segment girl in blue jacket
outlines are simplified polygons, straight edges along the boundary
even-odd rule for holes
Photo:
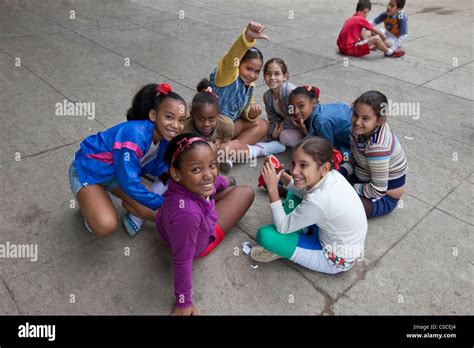
[[[158,181],[150,188],[143,183],[141,177],[147,173],[157,178],[166,172],[168,168],[162,160],[169,141],[183,130],[186,116],[186,104],[184,99],[173,91],[168,84],[148,84],[138,91],[127,114],[127,122],[119,124],[104,131],[87,137],[82,141],[69,170],[70,187],[78,202],[87,228],[101,237],[111,235],[117,228],[116,212],[111,198],[117,197],[123,207],[131,213],[125,216],[124,223],[128,233],[133,236],[138,233],[144,220],[154,221],[156,213],[163,203],[163,198],[158,192],[164,193],[163,184]]]
[[[347,160],[351,154],[350,147],[350,139],[352,112],[351,107],[347,104],[342,102],[338,103],[323,104],[319,103],[319,98],[320,92],[318,88],[313,86],[306,86],[304,87],[298,87],[293,90],[290,95],[290,103],[289,110],[292,115],[290,119],[293,123],[302,132],[303,136],[319,136],[324,138],[335,148],[340,151],[344,159]]]

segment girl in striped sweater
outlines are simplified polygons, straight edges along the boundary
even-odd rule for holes
[[[367,217],[371,218],[388,214],[397,206],[398,201],[403,194],[407,169],[407,160],[399,141],[386,122],[386,113],[388,105],[388,101],[385,95],[377,91],[368,91],[355,100],[353,104],[352,127],[350,141],[352,155],[349,160],[343,164],[339,170],[353,186],[361,198]]]

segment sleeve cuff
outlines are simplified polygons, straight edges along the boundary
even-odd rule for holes
[[[248,41],[246,38],[245,31],[246,33],[246,28],[245,28],[241,36],[244,44],[247,48],[251,48],[255,45],[256,41],[255,39],[252,41]]]
[[[278,206],[282,207],[283,205],[281,201],[282,200],[280,200],[270,203],[269,204],[270,208],[273,210],[275,208],[280,207]]]
[[[363,184],[359,183],[355,183],[357,184],[354,184],[354,188],[359,195],[363,197],[364,197],[363,190]]]
[[[191,299],[191,295],[190,294],[186,295],[187,294],[182,294],[176,293],[176,301],[175,306],[179,308],[185,308],[190,306],[193,304]]]
[[[348,170],[345,167],[341,166],[338,170],[340,174],[344,176],[345,177],[346,177],[350,174],[348,174]]]

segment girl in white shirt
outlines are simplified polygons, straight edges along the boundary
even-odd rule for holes
[[[312,270],[324,273],[333,274],[351,269],[355,262],[363,253],[367,227],[366,215],[360,199],[351,186],[337,170],[341,157],[340,153],[336,150],[323,137],[312,137],[301,142],[293,149],[292,157],[291,176],[282,170],[278,174],[267,160],[261,173],[265,181],[274,224],[263,226],[257,231],[257,241],[262,246],[252,247],[251,256],[255,261],[268,262],[283,257]],[[283,207],[278,192],[278,183],[280,179],[288,189],[288,194]]]

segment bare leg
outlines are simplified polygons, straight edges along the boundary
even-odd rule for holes
[[[370,31],[366,30],[362,30],[361,33],[360,38],[361,40],[365,40],[369,39],[372,35],[372,33]]]
[[[267,132],[268,128],[268,123],[266,120],[259,118],[255,121],[248,121],[240,117],[234,124],[234,139],[239,141],[244,144],[248,144],[253,145],[262,140],[265,136]]]
[[[368,39],[368,44],[370,48],[371,45],[375,45],[377,49],[378,49],[383,52],[386,53],[389,49],[384,43],[381,38],[377,35],[376,35]]]
[[[87,224],[94,233],[101,237],[105,237],[114,233],[117,227],[117,221],[115,208],[106,191],[101,185],[90,185],[80,189],[76,197],[80,207],[81,212],[84,217]]]
[[[216,202],[216,209],[218,216],[217,224],[221,227],[224,233],[228,233],[244,215],[250,207],[253,202],[255,194],[253,189],[248,186],[239,185],[240,186],[229,187],[217,193],[215,198]]]
[[[237,161],[240,160],[245,161],[249,153],[249,149],[247,145],[237,140],[232,140],[222,144],[219,148],[218,158],[224,158],[225,160],[229,159],[233,159]]]

